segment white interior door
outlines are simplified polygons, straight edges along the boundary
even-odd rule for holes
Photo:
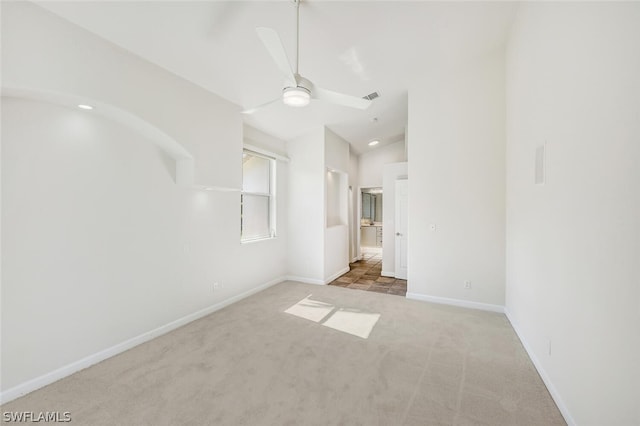
[[[356,227],[356,223],[354,215],[354,196],[352,187],[350,185],[348,192],[348,198],[349,196],[348,205],[349,227],[349,263],[353,262],[357,255],[356,246],[356,230],[360,227]]]
[[[408,180],[404,179],[396,181],[395,190],[395,228],[396,232],[395,239],[395,277],[399,279],[407,279],[407,230],[408,208]]]

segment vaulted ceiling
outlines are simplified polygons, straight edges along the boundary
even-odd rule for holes
[[[300,8],[300,73],[324,88],[361,97],[375,91],[380,95],[368,110],[362,111],[315,101],[305,108],[293,108],[277,103],[244,118],[247,123],[287,141],[320,125],[325,125],[349,141],[358,154],[370,150],[367,143],[374,138],[381,140],[380,146],[403,139],[407,119],[407,96],[411,85],[439,71],[443,72],[478,56],[503,47],[518,4],[510,2],[462,2],[302,1]],[[59,2],[38,2],[41,6],[129,51],[243,107],[258,105],[279,97],[283,86],[283,77],[256,35],[255,28],[260,26],[273,28],[279,33],[291,61],[295,61],[295,6],[291,0],[284,1],[228,2],[195,1]]]

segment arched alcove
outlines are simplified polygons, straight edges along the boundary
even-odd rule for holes
[[[149,122],[119,107],[93,99],[77,95],[30,88],[2,87],[2,97],[10,97],[41,101],[74,108],[80,105],[89,105],[93,107],[92,113],[105,117],[133,129],[146,137],[169,156],[175,160],[176,168],[175,179],[177,184],[185,186],[194,186],[194,160],[192,155],[179,143],[173,138]]]

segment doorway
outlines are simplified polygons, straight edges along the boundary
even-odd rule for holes
[[[354,221],[354,239],[355,247],[359,252],[358,256],[350,262],[350,271],[328,284],[348,288],[402,296],[406,296],[407,288],[406,277],[382,276],[383,236],[383,189],[379,187],[371,188],[360,188],[356,194],[358,199],[354,201],[356,213],[352,217]],[[394,213],[394,204],[392,196],[391,204],[386,208],[392,207],[390,218]],[[395,194],[394,187],[390,192]]]
[[[360,193],[360,221],[359,244],[360,250],[363,256],[366,254],[376,256],[382,259],[383,241],[383,192],[382,188],[377,187],[375,188],[361,188]]]
[[[367,254],[363,253],[361,259],[350,264],[350,271],[341,276],[328,284],[345,288],[402,296],[405,297],[407,290],[407,281],[403,279],[398,279],[391,277],[385,277],[381,276],[381,256],[374,254]]]

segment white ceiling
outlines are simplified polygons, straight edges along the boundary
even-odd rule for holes
[[[366,143],[375,138],[382,139],[378,147],[402,139],[407,119],[407,93],[412,81],[433,71],[446,69],[503,46],[517,7],[513,2],[460,2],[302,1],[300,12],[300,73],[321,87],[358,96],[376,91],[381,95],[367,111],[361,111],[314,101],[307,108],[292,108],[278,103],[245,118],[247,123],[287,141],[320,125],[325,125],[349,141],[358,154],[370,150]],[[279,97],[283,83],[282,76],[256,35],[255,28],[261,26],[273,28],[279,33],[291,60],[295,62],[295,6],[290,0],[249,2],[167,1],[39,2],[41,6],[148,60],[239,105],[251,107]]]

